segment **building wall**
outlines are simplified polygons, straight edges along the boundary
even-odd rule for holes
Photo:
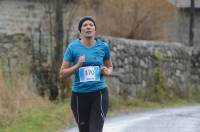
[[[173,41],[179,42],[187,46],[191,46],[189,44],[189,31],[190,17],[189,10],[187,9],[178,9],[175,15],[172,20],[168,26],[169,26],[169,39]],[[195,17],[194,26],[194,45],[195,47],[199,47],[200,39],[200,24],[199,26],[200,20],[200,10],[197,10],[196,9],[194,19]]]
[[[0,33],[4,33],[8,34],[19,33],[38,32],[39,24],[41,20],[44,16],[44,9],[45,9],[42,5],[42,4],[35,2],[12,0],[4,0],[0,1]]]

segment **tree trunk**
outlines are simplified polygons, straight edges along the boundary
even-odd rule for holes
[[[56,100],[59,94],[59,87],[61,90],[61,99],[63,95],[62,89],[64,89],[62,84],[63,83],[59,81],[59,74],[58,76],[60,66],[61,66],[63,55],[63,38],[64,34],[63,27],[63,5],[63,1],[61,0],[57,0],[55,4],[56,4],[55,17],[55,42],[56,40],[55,52],[54,52],[55,54],[53,62],[53,67],[54,75],[53,73],[54,78],[54,80],[53,78],[56,87],[53,88],[51,92],[50,90],[50,100]]]
[[[191,3],[190,8],[190,19],[189,32],[189,42],[190,46],[193,46],[194,42],[194,17],[195,5],[195,1],[193,0],[191,0],[191,1],[190,5]]]

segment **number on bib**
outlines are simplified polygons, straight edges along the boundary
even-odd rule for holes
[[[83,67],[79,68],[79,76],[80,82],[96,81],[100,81],[100,70],[99,66],[86,66],[88,67]]]

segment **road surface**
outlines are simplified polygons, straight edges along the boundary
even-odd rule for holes
[[[200,132],[200,105],[197,105],[193,106],[189,106],[174,108],[165,109],[148,111],[147,112],[135,113],[131,113],[123,115],[117,117],[113,117],[106,120],[104,127],[103,132]],[[65,132],[78,132],[77,128],[72,128],[70,129],[63,131]]]

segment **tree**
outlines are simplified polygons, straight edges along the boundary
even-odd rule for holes
[[[40,95],[45,96],[45,91],[48,91],[48,95],[50,100],[52,100],[52,101],[57,99],[59,95],[59,88],[61,88],[60,93],[62,97],[64,85],[60,82],[58,72],[59,74],[59,69],[61,65],[63,56],[63,38],[64,34],[63,19],[63,4],[67,1],[61,0],[54,1],[52,0],[37,0],[43,4],[47,14],[47,20],[41,19],[41,21],[39,24],[39,31],[40,35],[39,40],[39,56],[38,58],[39,64],[34,65],[34,68],[37,72],[34,73],[38,75],[36,75],[39,81],[38,82],[38,86],[40,86],[38,89]],[[46,56],[42,55],[42,46],[41,40],[43,39],[41,33],[42,35],[42,27],[43,29],[47,28],[49,30],[50,42],[51,52],[47,55]],[[43,57],[47,59],[50,54],[51,58],[51,63],[43,61]],[[44,24],[45,21],[46,23],[48,19],[49,23]],[[52,41],[54,37],[55,41]],[[53,45],[55,46],[53,50]],[[55,21],[53,23],[52,19],[53,20]]]
[[[135,0],[108,0],[103,2],[101,10],[102,14],[97,17],[97,23],[98,32],[102,34],[110,35],[118,37],[123,37],[133,39],[155,40],[162,39],[166,39],[166,25],[165,27],[166,22],[170,19],[175,8],[167,1],[169,0],[154,0],[153,2],[149,0],[139,0],[141,1]]]
[[[64,29],[63,24],[63,0],[57,0],[55,3],[56,7],[55,5],[55,40],[56,44],[54,52],[55,54],[53,61],[53,65],[52,66],[54,72],[53,75],[54,77],[55,75],[54,80],[55,82],[57,87],[54,87],[54,88],[51,94],[51,98],[49,99],[54,100],[58,97],[58,88],[59,86],[62,90],[63,89],[63,85],[62,84],[59,80],[59,74],[58,76],[60,66],[61,66],[63,55],[63,38],[64,34],[63,27]]]
[[[59,80],[59,75],[58,75],[60,67],[62,62],[63,56],[63,50],[67,45],[64,45],[64,22],[63,17],[64,11],[66,11],[65,13],[69,15],[66,22],[67,22],[67,29],[65,29],[66,33],[66,38],[65,42],[68,44],[69,42],[70,31],[71,29],[73,18],[74,17],[76,12],[75,11],[77,7],[76,4],[76,0],[56,0],[58,1],[50,0],[42,0],[43,3],[48,17],[48,22],[45,23],[44,26],[48,26],[49,33],[50,37],[50,44],[51,50],[49,54],[50,54],[51,61],[50,65],[48,64],[42,68],[43,79],[45,83],[48,90],[48,95],[50,100],[55,100],[59,97],[60,99],[64,99],[66,96],[65,89],[70,87],[71,82],[69,77],[67,80],[63,81]]]

